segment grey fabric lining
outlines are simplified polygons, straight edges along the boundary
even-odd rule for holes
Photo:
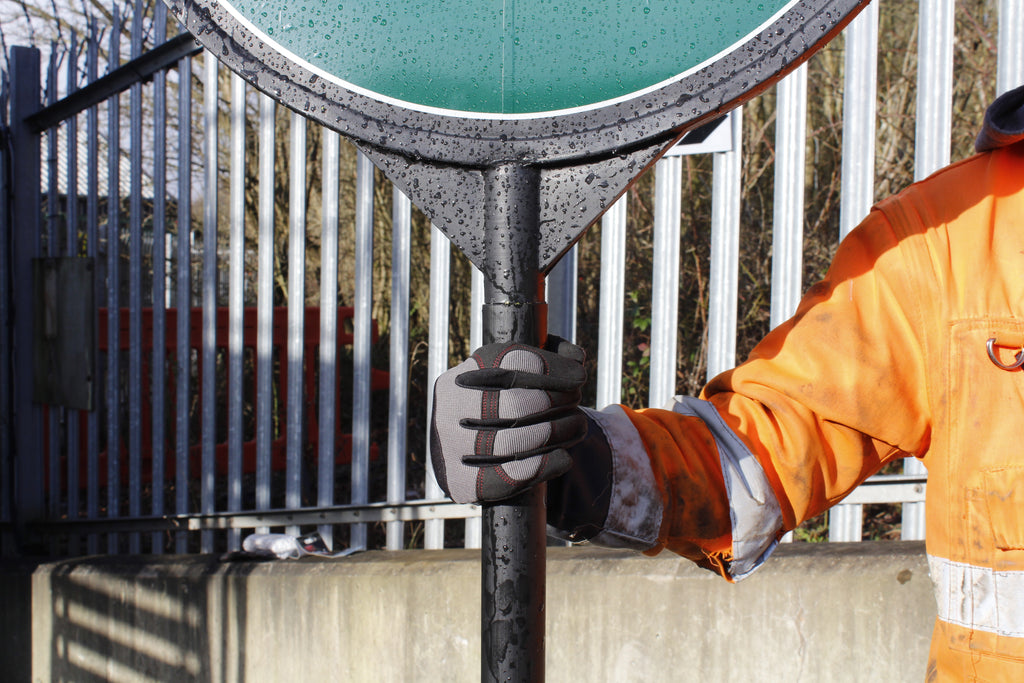
[[[678,413],[695,417],[702,420],[714,437],[718,449],[729,501],[733,540],[733,559],[729,568],[730,576],[737,581],[751,574],[769,557],[778,543],[778,533],[782,526],[782,516],[778,501],[758,460],[746,446],[724,422],[715,407],[709,402],[691,397],[676,397],[672,410]]]

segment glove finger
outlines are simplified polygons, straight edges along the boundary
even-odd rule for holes
[[[463,455],[462,462],[468,465],[481,465],[505,463],[526,459],[558,449],[568,448],[584,438],[587,428],[587,421],[582,412],[576,411],[557,419],[528,426],[505,429],[478,431],[473,453]]]
[[[518,377],[514,374],[497,373],[490,381],[501,383],[482,387],[499,389],[504,388],[560,388],[549,383],[553,380],[565,387],[581,386],[586,380],[586,372],[581,363],[571,357],[560,355],[554,352],[518,344],[494,344],[479,348],[471,357],[480,369],[499,369],[517,371],[523,376]],[[478,384],[490,375],[487,372],[463,385]],[[546,376],[553,379],[538,379]]]
[[[568,359],[576,363],[583,364],[586,359],[586,354],[583,348],[560,337],[553,335],[548,335],[544,348],[549,351],[553,351],[558,355]]]
[[[492,467],[480,468],[476,483],[476,494],[478,499],[491,501],[500,500],[514,496],[542,481],[549,480],[568,472],[572,465],[572,458],[565,449],[558,449],[547,454]]]
[[[467,417],[461,419],[462,426],[471,425],[478,427],[504,428],[530,424],[570,412],[578,406],[580,398],[579,390],[568,392],[551,392],[525,389],[479,392],[463,389],[460,398],[463,402],[461,406],[461,413]],[[468,402],[481,406],[474,414],[465,408]]]
[[[464,418],[459,421],[459,425],[465,429],[482,431],[483,430],[503,430],[529,426],[553,421],[574,413],[577,406],[554,407],[543,411],[514,418]]]
[[[501,368],[484,368],[486,369],[472,370],[460,374],[457,381],[458,385],[465,388],[486,391],[495,391],[513,389],[531,389],[549,391],[569,391],[580,388],[586,380],[585,371],[552,375],[533,373]]]

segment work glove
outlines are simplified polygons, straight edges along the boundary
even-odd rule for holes
[[[440,376],[435,383],[431,427],[431,459],[438,483],[456,503],[477,503],[503,500],[568,471],[573,464],[568,449],[586,436],[588,422],[578,407],[585,376],[583,349],[559,338],[550,336],[542,349],[515,343],[495,343],[479,348],[470,358]]]

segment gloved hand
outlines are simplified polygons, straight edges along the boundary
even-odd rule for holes
[[[587,432],[587,421],[578,407],[582,386],[586,379],[583,349],[551,335],[543,349],[517,344],[491,344],[478,349],[470,358],[440,376],[435,384],[431,428],[431,456],[435,474],[440,485],[457,503],[477,503],[508,498],[538,483],[559,476],[570,469],[572,461],[567,449],[581,440]]]

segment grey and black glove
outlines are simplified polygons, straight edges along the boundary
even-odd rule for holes
[[[491,344],[478,349],[470,358],[440,376],[435,383],[431,429],[431,457],[438,484],[458,503],[481,503],[509,498],[539,483],[564,474],[573,465],[568,449],[587,434],[587,420],[578,406],[585,377],[583,349],[557,337],[549,337],[544,349],[518,344]]]

